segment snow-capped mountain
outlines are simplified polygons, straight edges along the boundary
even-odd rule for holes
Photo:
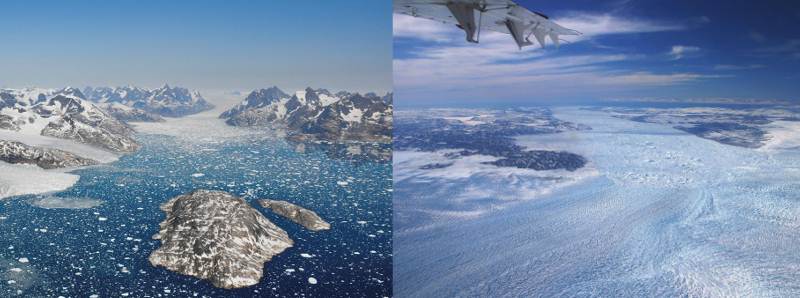
[[[141,109],[135,108],[116,102],[108,102],[106,103],[94,103],[98,106],[105,110],[109,114],[119,120],[127,122],[163,122],[164,120],[159,114],[151,113]]]
[[[373,93],[361,94],[342,91],[334,94],[324,89],[314,89],[310,88],[288,95],[276,87],[252,91],[240,104],[221,114],[220,118],[227,119],[226,123],[236,126],[255,126],[284,125],[297,134],[332,141],[356,140],[367,141],[389,141],[391,137],[392,115],[391,94],[381,97]]]
[[[147,113],[170,117],[179,117],[204,111],[213,108],[197,91],[191,93],[188,89],[179,87],[171,87],[166,84],[159,88],[151,90],[132,86],[118,87],[114,88],[106,87],[86,87],[83,91],[89,100],[100,104],[104,106],[109,106],[114,103],[140,110],[127,110],[134,113],[133,118],[145,119],[148,121],[158,121],[159,118],[152,115],[147,115]],[[119,106],[115,106],[118,112],[123,112]]]
[[[271,87],[269,88],[256,90],[252,92],[238,105],[224,112],[219,116],[222,118],[229,118],[240,114],[248,110],[264,108],[271,105],[273,103],[281,100],[290,98],[291,96],[285,93],[277,87]]]
[[[86,100],[81,91],[75,88],[68,87],[60,90],[52,89],[0,89],[0,129],[10,130],[23,134],[47,136],[70,140],[99,147],[116,152],[133,152],[140,146],[132,139],[133,130],[127,125],[111,116],[100,108]]]

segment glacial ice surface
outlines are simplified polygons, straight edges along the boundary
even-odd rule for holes
[[[592,130],[517,137],[518,143],[530,148],[567,150],[586,157],[597,174],[543,194],[537,193],[541,186],[520,184],[524,177],[511,173],[504,176],[488,168],[459,168],[446,176],[425,174],[409,163],[434,153],[402,152],[395,156],[395,229],[394,252],[395,294],[399,297],[443,297],[462,296],[523,297],[586,296],[613,297],[734,297],[783,297],[800,295],[800,193],[800,150],[759,150],[727,145],[697,137],[662,124],[636,122],[612,117],[607,113],[570,108],[555,109],[555,116],[564,120],[591,126]],[[487,212],[459,220],[451,215],[438,219],[429,215],[433,209],[438,214],[456,214],[489,208]],[[514,195],[518,198],[532,198],[514,203],[514,208],[490,208]],[[781,131],[784,136],[800,133]],[[474,203],[465,208],[466,200]]]
[[[38,194],[63,190],[71,186],[78,181],[79,176],[63,172],[60,170],[45,170],[35,165],[21,164],[11,164],[0,161],[0,177],[0,199],[25,194]]]

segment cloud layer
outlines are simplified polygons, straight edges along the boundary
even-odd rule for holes
[[[621,66],[647,58],[640,55],[594,51],[584,51],[580,53],[567,53],[569,49],[564,49],[529,47],[519,50],[508,35],[494,32],[483,32],[479,45],[463,43],[463,32],[451,26],[428,20],[402,15],[394,15],[394,35],[402,43],[404,39],[429,41],[422,46],[418,46],[401,58],[394,58],[394,75],[395,89],[399,95],[411,98],[453,98],[494,96],[508,98],[525,98],[534,99],[555,96],[584,95],[596,91],[600,92],[623,89],[676,85],[711,77],[703,74],[686,72],[659,73],[638,69],[632,69]],[[682,30],[683,26],[628,18],[622,18],[607,14],[592,14],[575,12],[555,21],[568,28],[580,31],[583,35],[566,37],[573,44],[592,40],[599,36],[648,33],[652,32]],[[675,57],[683,57],[689,52],[696,52],[700,48],[682,46],[672,49]]]

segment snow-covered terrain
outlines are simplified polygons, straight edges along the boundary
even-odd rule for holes
[[[121,121],[130,122],[159,122],[164,121],[160,115],[146,111],[142,109],[131,107],[118,102],[107,102],[103,103],[94,103],[99,107],[105,110],[110,115]]]
[[[123,123],[112,117],[96,106],[87,101],[79,90],[68,87],[63,89],[0,89],[0,129],[15,132],[25,136],[47,136],[70,140],[116,152],[129,152],[134,151],[139,147],[132,138],[133,130]]]
[[[723,107],[643,108],[630,108],[610,107],[599,109],[613,114],[617,117],[634,121],[665,124],[696,135],[700,137],[717,141],[725,144],[753,148],[763,147],[768,142],[772,142],[771,146],[775,146],[776,142],[781,142],[782,137],[780,131],[775,142],[771,141],[773,136],[767,133],[767,129],[777,127],[779,131],[782,126],[772,122],[778,122],[792,126],[791,123],[800,120],[800,112],[793,106],[778,106],[771,108],[759,108],[742,105],[737,108]]]
[[[94,161],[105,163],[117,160],[121,153],[136,150],[139,145],[132,139],[133,130],[123,123],[115,119],[93,104],[85,100],[83,94],[77,89],[68,87],[63,89],[28,88],[22,89],[0,89],[0,137],[7,145],[3,160],[16,163],[35,163],[46,168],[94,164]],[[3,169],[0,173],[0,198],[16,195],[42,193],[66,189],[78,180],[78,176],[65,173],[60,170],[46,170],[3,163]]]
[[[116,103],[131,108],[126,111],[117,106],[116,110],[119,115],[126,115],[132,120],[145,121],[158,121],[158,117],[151,114],[170,117],[179,117],[204,111],[213,108],[198,91],[192,92],[185,88],[177,87],[171,87],[166,84],[159,88],[149,89],[132,86],[116,87],[87,87],[82,91],[90,101],[106,105]]]
[[[290,95],[275,87],[265,89],[254,90],[239,104],[220,114],[220,118],[224,118],[228,124],[236,126],[255,127],[287,127],[291,132],[308,137],[329,141],[372,141],[387,142],[391,139],[392,117],[391,93],[381,98],[373,93],[363,94],[344,92],[332,93],[328,90],[307,88]]]
[[[23,142],[27,145],[60,150],[70,152],[82,157],[89,158],[104,163],[113,162],[119,158],[120,154],[109,151],[93,146],[76,142],[71,140],[66,140],[54,137],[20,133],[12,131],[0,129],[0,140]]]
[[[431,177],[414,173],[420,170],[407,161],[428,156],[404,157],[402,152],[395,159],[395,232],[394,248],[395,296],[411,297],[489,296],[493,297],[618,296],[682,297],[792,297],[800,295],[799,281],[800,210],[800,150],[785,146],[779,150],[734,146],[698,137],[664,123],[637,122],[618,118],[608,112],[563,108],[555,110],[555,116],[564,120],[593,127],[588,130],[518,137],[516,142],[529,148],[568,150],[586,157],[597,174],[568,185],[549,184],[520,187],[522,179],[515,174],[499,175],[493,180],[486,179],[486,169],[472,168],[464,174]],[[788,123],[778,123],[768,134],[782,136],[783,140],[796,139]],[[506,197],[530,199],[513,204],[514,208],[490,208]],[[433,221],[421,216],[438,200],[441,218]],[[452,202],[464,202],[471,198],[473,204],[468,210]],[[461,211],[488,210],[477,215]]]
[[[30,146],[20,142],[12,141],[0,140],[0,160],[10,163],[17,164],[33,164],[45,169],[49,169],[71,167],[78,167],[98,164],[97,161],[85,158],[74,154],[70,152],[55,149]]]
[[[767,133],[768,139],[765,143],[762,149],[766,150],[787,149],[800,149],[800,122],[796,121],[776,121],[767,125]]]

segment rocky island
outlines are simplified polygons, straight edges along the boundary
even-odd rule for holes
[[[270,209],[275,213],[284,217],[298,224],[299,224],[312,231],[329,230],[331,225],[321,218],[313,211],[309,210],[297,205],[284,201],[276,200],[262,199],[258,201],[262,207]]]
[[[160,225],[160,231],[153,238],[161,240],[161,246],[150,254],[149,261],[154,266],[163,266],[169,270],[207,280],[217,287],[229,289],[256,285],[262,277],[264,264],[277,254],[292,246],[293,242],[284,230],[276,226],[242,199],[222,191],[196,190],[190,193],[175,197],[160,206],[166,214],[166,218]]]

